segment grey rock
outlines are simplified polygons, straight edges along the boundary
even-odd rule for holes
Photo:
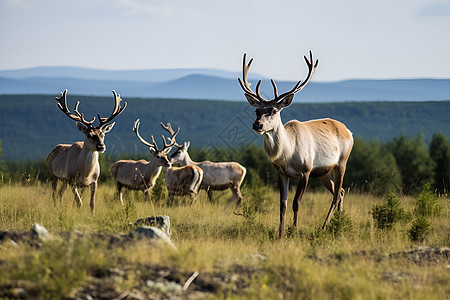
[[[161,230],[166,233],[166,234],[170,239],[171,235],[171,230],[170,217],[168,216],[150,216],[152,217],[141,218],[135,221],[134,226],[151,226],[159,228]]]
[[[45,227],[37,223],[35,223],[32,228],[31,230],[34,237],[35,237],[41,241],[45,241],[44,242],[49,240],[52,239],[52,236]]]
[[[172,249],[176,250],[176,248],[170,239],[165,232],[160,229],[156,227],[148,226],[140,226],[142,227],[138,227],[135,231],[130,232],[131,237],[143,238],[147,238],[157,243],[166,245],[167,246]]]

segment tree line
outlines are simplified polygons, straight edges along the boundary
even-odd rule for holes
[[[375,139],[367,141],[360,137],[355,137],[354,146],[347,165],[347,170],[344,181],[345,188],[360,192],[384,195],[390,191],[395,190],[405,194],[417,194],[428,182],[437,194],[448,194],[450,179],[450,145],[446,135],[441,132],[433,134],[431,141],[428,145],[424,142],[424,137],[421,132],[414,137],[403,136],[395,137],[387,142],[381,142]],[[190,148],[190,154],[193,160],[198,161],[208,160],[213,161],[237,161],[247,168],[247,174],[243,184],[249,187],[267,185],[276,187],[278,183],[277,172],[268,159],[263,147],[254,144],[250,144],[240,149],[221,147],[197,148]],[[47,182],[48,176],[48,169],[46,159],[26,162],[18,161],[0,161],[0,184],[11,183],[33,184]],[[110,166],[119,159],[151,159],[150,153],[136,153],[131,155],[112,156],[107,154],[100,155],[101,173],[99,181],[113,183]],[[323,188],[318,180],[311,180],[309,188],[313,190]]]

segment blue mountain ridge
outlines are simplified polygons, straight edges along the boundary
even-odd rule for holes
[[[40,94],[57,95],[65,89],[74,95],[109,96],[114,89],[124,97],[198,99],[217,100],[246,101],[242,91],[237,81],[241,74],[227,71],[208,69],[178,69],[156,70],[114,71],[59,67],[35,68],[20,70],[0,71],[0,94],[6,95],[23,94]],[[323,102],[364,101],[409,101],[450,100],[450,79],[393,79],[391,80],[349,80],[333,82],[316,82],[312,80],[296,97],[296,101],[316,103]],[[256,86],[256,78],[262,78],[261,93],[266,99],[271,99],[273,95],[273,90],[269,80],[256,74],[248,80]],[[282,81],[277,81],[278,90],[281,92],[289,90],[294,86],[296,82]]]

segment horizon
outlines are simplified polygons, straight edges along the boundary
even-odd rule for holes
[[[236,73],[237,76],[241,77],[242,75],[235,71],[213,68],[197,68],[193,67],[191,68],[185,67],[175,68],[139,69],[101,69],[89,67],[56,65],[54,66],[38,66],[26,68],[0,70],[0,72],[20,72],[29,70],[48,69],[75,69],[105,72],[134,72],[157,71],[187,71],[191,70],[193,71],[197,70],[201,73],[191,73],[178,77],[180,78],[193,75],[201,75],[228,79],[230,78],[213,75],[202,74],[201,71],[215,71],[233,74]],[[414,80],[449,80],[450,76],[448,77],[407,77],[391,78],[387,77],[383,78],[353,78],[333,80],[329,81],[311,80],[311,82],[324,83],[328,83],[348,81],[391,81]],[[282,82],[295,82],[299,80],[282,80],[265,76],[258,74],[248,75],[251,78],[258,78],[259,75],[261,80],[264,81],[272,79]],[[0,77],[16,79],[20,79],[31,78],[29,77],[5,77],[0,75]],[[79,77],[81,78],[93,80],[102,80],[100,79],[94,79]],[[75,77],[67,76],[67,78],[79,78]],[[52,78],[48,76],[44,76],[47,78]]]

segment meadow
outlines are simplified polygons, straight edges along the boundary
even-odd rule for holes
[[[182,202],[172,207],[166,206],[164,191],[150,203],[144,202],[142,193],[132,192],[125,194],[126,204],[121,207],[111,183],[100,184],[96,204],[96,213],[92,215],[89,209],[89,191],[83,193],[83,206],[79,209],[74,205],[72,194],[68,190],[60,203],[53,205],[50,186],[44,183],[20,184],[1,182],[0,187],[0,232],[16,233],[28,232],[35,222],[46,227],[56,238],[37,245],[26,240],[0,241],[0,298],[63,299],[113,298],[122,299],[423,299],[446,299],[450,294],[450,283],[448,252],[438,255],[422,250],[449,247],[450,241],[449,197],[444,196],[436,198],[440,211],[429,216],[430,230],[423,240],[413,241],[409,238],[408,231],[412,224],[417,196],[398,196],[406,217],[395,223],[391,229],[379,229],[373,217],[374,207],[386,201],[386,196],[379,197],[350,191],[346,194],[343,214],[334,217],[327,231],[320,229],[330,204],[331,194],[321,190],[306,193],[301,203],[298,228],[292,228],[292,190],[289,195],[286,238],[278,239],[279,204],[277,191],[264,185],[243,186],[244,199],[239,215],[233,214],[233,209],[225,207],[231,192],[216,192],[213,203],[208,202],[206,192],[201,192],[193,205],[186,205]],[[116,237],[126,237],[136,219],[156,215],[170,215],[172,230],[172,240],[178,250],[154,246],[145,240],[121,239]],[[180,288],[196,271],[198,274],[186,290]]]

